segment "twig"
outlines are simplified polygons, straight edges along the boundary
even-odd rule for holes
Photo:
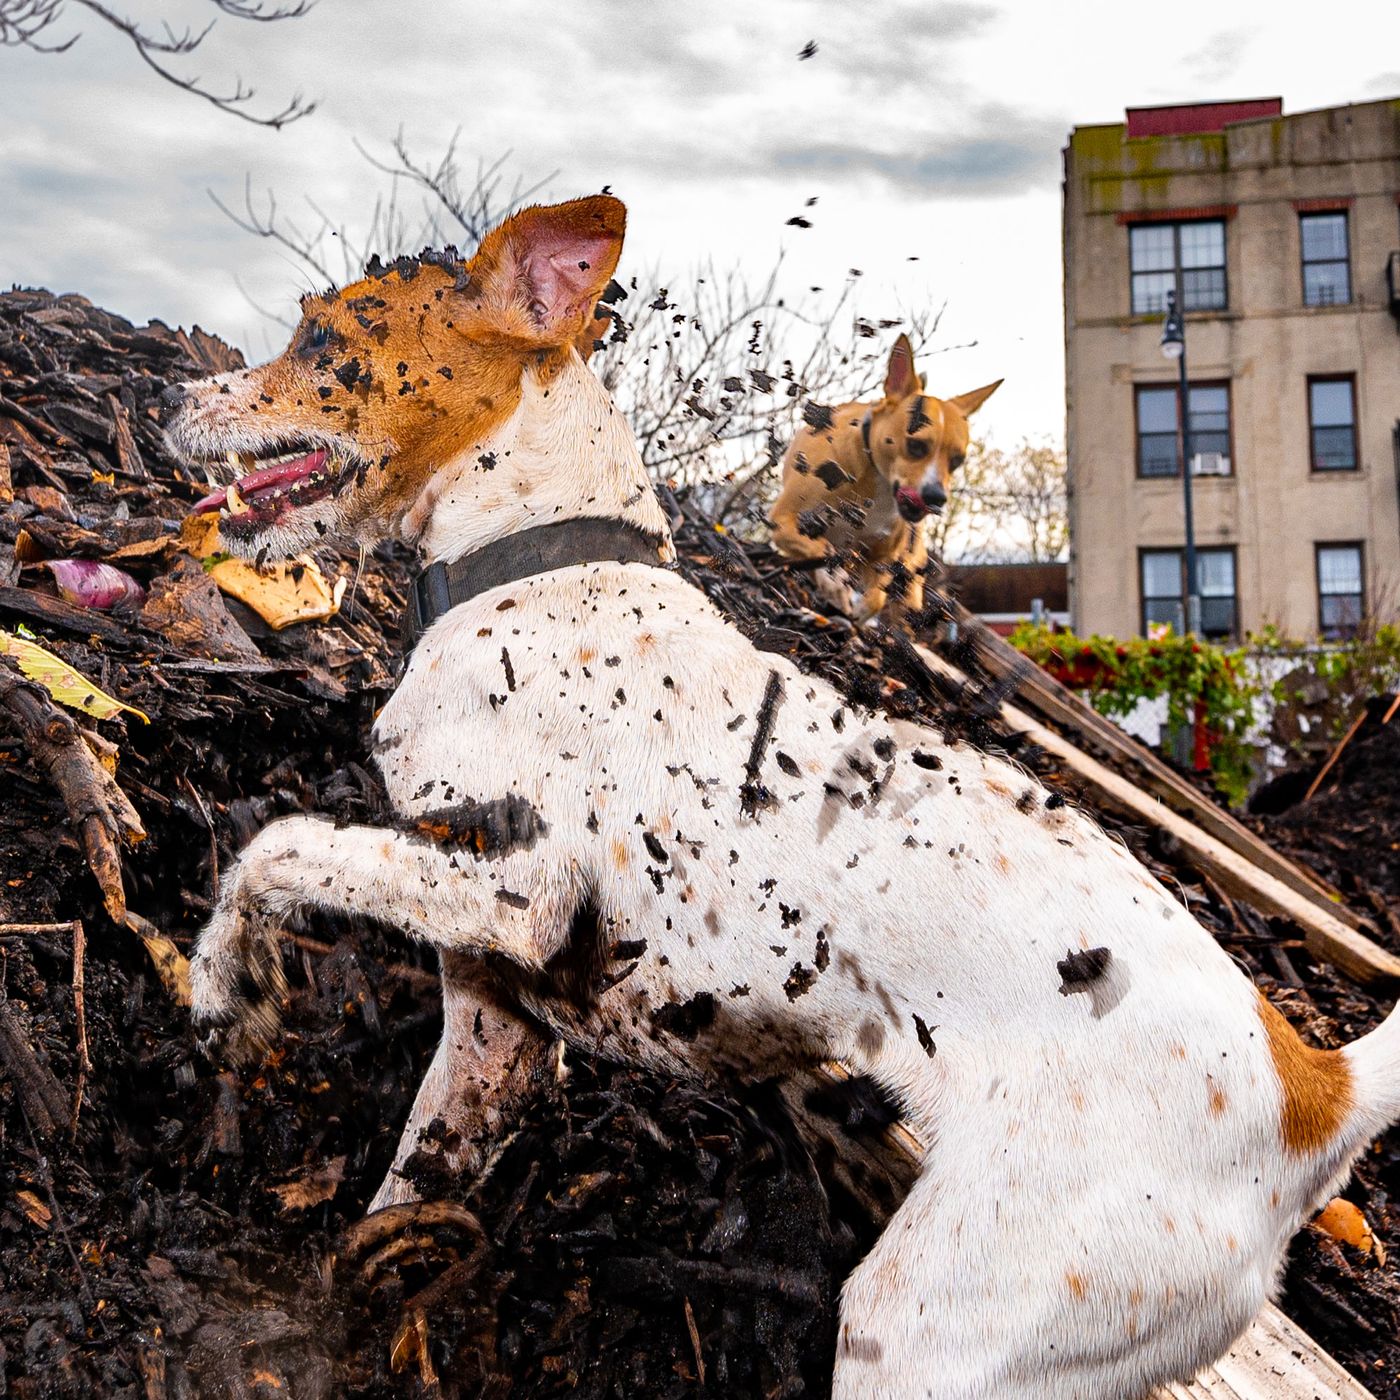
[[[706,1371],[698,1329],[689,1296],[683,1298],[683,1307],[685,1319],[695,1358],[699,1385],[703,1387],[705,1383]]]
[[[0,999],[0,1064],[4,1065],[15,1085],[21,1109],[36,1138],[47,1141],[54,1137],[68,1115],[67,1100],[61,1085],[50,1067],[36,1055],[28,1036],[20,1026],[6,999]]]
[[[220,880],[216,832],[210,814],[204,801],[186,774],[182,772],[179,777],[196,805],[203,819],[209,834],[212,898],[217,902],[220,886]]]
[[[72,826],[80,838],[88,864],[100,888],[108,915],[118,924],[125,922],[126,908],[119,848],[121,841],[133,843],[146,837],[141,820],[123,791],[94,754],[77,724],[54,704],[44,689],[25,680],[7,657],[0,661],[0,699],[18,722],[29,752],[60,794]]]
[[[1354,719],[1346,732],[1307,789],[1302,800],[1309,801],[1315,794],[1324,780],[1365,720],[1367,711],[1363,708]],[[1396,702],[1400,702],[1399,695]]]
[[[77,1074],[70,1128],[70,1137],[76,1138],[81,1107],[88,1075],[92,1068],[87,1037],[85,1011],[85,932],[81,920],[74,920],[71,925],[73,945],[73,963],[72,986],[74,999],[77,1039]]]

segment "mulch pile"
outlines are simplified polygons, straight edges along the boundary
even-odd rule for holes
[[[1320,873],[1386,929],[1393,940],[1400,940],[1400,714],[1394,695],[1383,695],[1368,702],[1366,717],[1311,799],[1302,800],[1321,768],[1320,762],[1282,775],[1262,789],[1250,803],[1259,829],[1273,844]]]
[[[387,546],[365,560],[321,550],[321,569],[353,580],[334,620],[275,632],[218,590],[177,545],[179,523],[204,489],[164,457],[152,405],[166,383],[237,366],[237,355],[212,337],[130,325],[75,296],[0,294],[0,628],[29,633],[109,692],[151,717],[76,722],[0,659],[0,1396],[169,1396],[822,1396],[828,1392],[839,1282],[868,1244],[883,1206],[832,1162],[844,1130],[868,1143],[887,1115],[868,1093],[797,1095],[795,1110],[769,1085],[728,1096],[570,1057],[570,1074],[532,1106],[484,1183],[439,1180],[428,1204],[361,1223],[434,1045],[439,1025],[435,971],[421,952],[374,925],[318,922],[286,944],[293,1000],[280,1046],[259,1070],[222,1073],[195,1049],[165,938],[187,952],[219,875],[249,836],[272,817],[308,809],[351,822],[383,820],[384,794],[367,762],[369,722],[392,688],[406,575],[402,557]],[[975,680],[953,694],[901,639],[821,617],[804,577],[760,544],[742,545],[666,494],[688,574],[762,647],[788,653],[853,696],[1009,749],[1074,799],[1074,785],[1040,754],[988,725],[996,690],[978,671],[974,637],[955,656]],[[1108,820],[1319,1044],[1342,1044],[1376,1022],[1387,1007],[1305,954],[1295,932],[1204,886],[1148,833]],[[1382,1396],[1400,1396],[1400,1289],[1374,1260],[1305,1231],[1288,1272],[1284,1307]],[[145,600],[105,614],[64,603],[43,564],[62,557],[114,561],[144,585]],[[1349,1191],[1391,1251],[1400,1248],[1400,1145],[1391,1134],[1367,1158]],[[118,804],[100,800],[105,757],[147,836],[124,847]]]

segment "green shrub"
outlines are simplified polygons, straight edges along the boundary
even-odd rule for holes
[[[1190,727],[1195,724],[1198,702],[1210,737],[1210,765],[1216,788],[1233,806],[1244,802],[1253,773],[1253,749],[1246,739],[1256,720],[1254,704],[1262,689],[1249,675],[1244,648],[1229,650],[1199,639],[1169,632],[1160,638],[1123,640],[1101,636],[1080,637],[1072,633],[1023,622],[1010,637],[1010,643],[1030,659],[1087,693],[1087,698],[1100,713],[1118,718],[1131,712],[1139,700],[1167,697],[1170,724]]]

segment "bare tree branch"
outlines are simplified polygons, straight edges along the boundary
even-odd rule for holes
[[[986,442],[974,443],[965,464],[955,477],[947,506],[932,524],[930,543],[936,555],[951,562],[1052,562],[1063,558],[1068,545],[1068,501],[1064,450],[1046,441],[1024,439],[1008,452]]]
[[[76,5],[128,38],[141,60],[167,83],[206,101],[220,110],[249,122],[278,129],[314,112],[316,104],[297,93],[280,111],[261,116],[248,107],[257,92],[236,76],[231,90],[219,91],[204,85],[199,76],[185,77],[166,65],[162,58],[188,56],[200,47],[213,29],[217,16],[201,29],[178,32],[163,22],[160,36],[142,27],[139,22],[97,0],[0,0],[0,45],[27,48],[43,54],[63,53],[75,44],[81,32],[51,44],[40,39],[60,20],[67,4]],[[315,0],[294,0],[290,4],[268,7],[259,0],[208,0],[217,11],[236,19],[267,23],[300,17],[308,12]]]

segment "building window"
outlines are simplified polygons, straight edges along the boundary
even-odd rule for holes
[[[1349,265],[1349,237],[1347,212],[1342,211],[1299,215],[1304,305],[1309,306],[1345,305],[1351,301]]]
[[[1311,467],[1315,471],[1356,470],[1358,465],[1356,443],[1354,378],[1350,375],[1308,378]]]
[[[1178,386],[1136,386],[1137,472],[1140,477],[1174,477],[1179,475],[1178,448]],[[1228,384],[1190,384],[1188,389],[1190,448],[1192,456],[1219,457],[1221,467],[1231,462],[1230,392]]]
[[[1319,604],[1319,631],[1325,640],[1338,640],[1355,636],[1365,614],[1363,559],[1363,546],[1359,543],[1316,545],[1316,561]]]
[[[1185,555],[1182,549],[1153,549],[1140,552],[1142,608],[1142,631],[1147,634],[1155,627],[1167,625],[1179,634],[1185,633]],[[1201,605],[1201,634],[1208,638],[1227,639],[1237,635],[1237,609],[1235,551],[1233,546],[1197,549],[1197,581]]]
[[[1179,278],[1184,311],[1224,310],[1227,304],[1225,225],[1223,219],[1192,222],[1138,224],[1129,226],[1132,314],[1137,315],[1161,314],[1165,311],[1167,293],[1177,287]]]

